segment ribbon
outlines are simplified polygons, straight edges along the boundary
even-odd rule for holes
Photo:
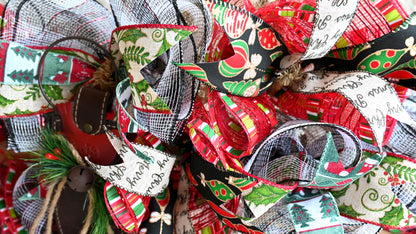
[[[197,188],[220,217],[227,225],[240,231],[254,230],[259,231],[259,229],[251,226],[258,218],[263,216],[275,206],[291,191],[300,186],[310,188],[326,189],[336,187],[342,187],[353,182],[357,178],[371,171],[383,159],[382,155],[371,153],[365,153],[365,159],[363,158],[361,145],[355,135],[347,129],[337,125],[319,123],[301,122],[297,121],[283,125],[272,133],[257,146],[249,161],[245,163],[245,169],[234,167],[234,171],[214,166],[196,155],[191,158],[187,168],[189,179]],[[247,208],[253,217],[249,218],[230,213],[221,208],[222,205],[240,197],[244,200]],[[320,158],[319,162],[313,158]]]
[[[290,215],[291,219],[294,224],[295,229],[297,233],[317,232],[330,233],[344,233],[344,227],[343,229],[341,218],[334,197],[329,193],[320,196],[301,201],[293,202],[286,205]],[[325,224],[321,223],[325,220]],[[316,215],[320,214],[321,216]]]
[[[304,61],[302,66],[306,66],[313,64],[316,70],[324,69],[328,71],[346,72],[347,71],[360,70],[367,71],[380,76],[391,78],[414,78],[416,73],[414,64],[416,52],[415,45],[414,31],[416,30],[416,15],[412,14],[403,24],[392,32],[372,41],[357,45],[334,50],[328,53],[325,57],[315,60]]]
[[[143,112],[162,113],[171,113],[170,109],[154,90],[150,86],[141,72],[143,68],[165,52],[195,31],[197,27],[191,27],[175,25],[153,25],[142,25],[119,27],[113,33],[112,50],[117,52],[115,56],[119,61],[123,60],[130,78],[132,90],[133,102],[133,106],[138,110]]]
[[[123,163],[108,166],[98,165],[90,162],[86,156],[85,159],[88,163],[95,171],[98,174],[107,181],[118,187],[123,189],[129,192],[145,196],[154,196],[160,193],[165,189],[169,182],[170,173],[176,158],[163,152],[143,145],[131,144],[135,151],[133,151],[110,131],[106,131],[109,140],[122,159]]]
[[[412,229],[416,227],[414,216],[415,215],[413,206],[415,198],[414,182],[416,181],[415,174],[416,168],[416,164],[415,160],[405,156],[391,153],[387,153],[387,155],[382,162],[366,175],[358,179],[351,184],[343,188],[332,189],[331,193],[337,200],[339,210],[342,215],[366,222],[379,225],[388,230],[399,230],[404,231]]]
[[[0,40],[0,57],[2,57],[0,64],[0,98],[1,104],[0,117],[6,117],[28,115],[50,111],[46,101],[42,96],[39,89],[36,71],[40,58],[43,53],[44,47],[30,48],[17,43]],[[66,48],[60,48],[46,55],[42,83],[49,98],[55,103],[67,102],[74,94],[76,85],[92,78],[98,64],[97,60],[90,55],[86,53]]]
[[[125,191],[112,185],[111,183],[107,182],[104,188],[105,192],[106,203],[107,207],[110,212],[111,216],[115,222],[116,226],[120,228],[129,233],[138,232],[146,211],[148,211],[148,207],[150,199],[150,197],[147,197]]]
[[[130,12],[140,12],[134,15],[145,15],[144,18],[126,21],[122,20],[126,25],[136,21],[138,25],[122,26],[114,31],[112,43],[112,50],[117,58],[116,60],[122,62],[122,57],[119,53],[119,48],[117,35],[126,35],[124,41],[130,41],[128,46],[145,48],[144,54],[150,50],[157,50],[148,56],[155,56],[153,62],[149,61],[127,70],[125,75],[135,80],[132,84],[134,113],[130,113],[142,126],[163,141],[173,143],[184,127],[192,109],[194,99],[198,90],[199,83],[194,80],[191,76],[172,64],[172,62],[194,62],[202,60],[211,34],[211,28],[212,22],[205,4],[200,1],[161,2],[152,0],[142,4],[127,3],[119,8],[114,9],[123,18],[131,18]],[[137,90],[133,86],[142,78],[143,87],[137,87],[142,90],[139,96],[135,95]],[[137,33],[145,23],[146,32],[154,32],[143,37],[143,34]],[[156,22],[161,23],[157,25],[150,25]],[[125,11],[126,5],[129,12]]]
[[[196,101],[193,114],[188,122],[189,134],[194,146],[204,159],[212,163],[217,164],[219,159],[226,168],[230,165],[239,166],[238,159],[250,155],[255,146],[266,136],[270,133],[277,122],[276,116],[273,110],[274,108],[269,97],[265,94],[260,96],[246,99],[241,99],[235,96],[223,94],[212,89],[208,94],[208,98],[209,112],[206,111],[200,100]]]
[[[230,57],[217,62],[203,63],[189,63],[175,64],[204,82],[221,92],[247,97],[257,96],[266,90],[271,84],[274,73],[279,64],[284,61],[284,56],[288,55],[288,51],[281,39],[281,36],[270,26],[262,20],[253,14],[244,10],[218,0],[208,0],[206,3],[216,19],[222,27],[229,38],[235,54]],[[322,57],[330,50],[349,25],[354,15],[356,9],[358,5],[358,1],[335,1],[333,4],[328,1],[317,1],[318,8],[311,37],[305,54],[301,56],[297,55],[293,55],[285,59],[295,63],[301,60],[304,60]],[[293,64],[287,66],[280,65],[284,70]],[[336,23],[338,27],[327,27]]]
[[[405,110],[394,89],[388,82],[370,73],[358,72],[350,72],[346,74],[328,73],[309,73],[305,76],[305,80],[299,86],[299,92],[309,93],[328,92],[336,92],[341,94],[349,100],[360,112],[364,116],[371,128],[378,146],[381,152],[381,148],[386,126],[386,114],[411,126],[416,127],[416,123],[412,116]],[[379,100],[385,100],[381,104]]]

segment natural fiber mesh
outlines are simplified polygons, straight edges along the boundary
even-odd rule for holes
[[[341,161],[346,168],[350,167],[357,163],[360,159],[360,155],[357,151],[357,146],[358,142],[347,133],[332,126],[326,125],[311,125],[301,126],[287,130],[278,134],[276,133],[265,139],[263,144],[255,150],[253,158],[247,164],[246,170],[255,175],[272,182],[277,183],[299,181],[302,183],[309,183],[313,178],[318,167],[319,161],[327,142],[327,134],[331,131]],[[293,121],[281,127],[282,129],[292,124],[297,125],[298,121]]]
[[[167,61],[159,61],[162,66],[166,65],[163,72],[160,77],[156,77],[145,76],[145,79],[150,81],[154,90],[169,107],[172,111],[172,115],[153,113],[148,113],[135,110],[135,117],[138,122],[164,142],[173,142],[182,131],[192,110],[192,106],[198,90],[199,82],[180,68],[172,64],[172,62],[181,63],[189,63],[201,62],[204,57],[204,53],[206,48],[209,43],[209,38],[211,34],[211,17],[208,10],[201,0],[173,1],[147,0],[149,1],[112,1],[115,7],[115,14],[120,23],[129,23],[133,22],[152,23],[157,22],[161,24],[193,25],[198,27],[198,30],[189,37],[170,48],[169,52],[164,56],[168,57]],[[132,17],[138,18],[132,21],[127,21]],[[147,70],[146,74],[152,74],[152,70]]]
[[[379,226],[368,223],[363,222],[356,220],[351,219],[343,216],[341,216],[341,221],[343,225],[344,231],[345,234],[355,234],[359,233],[372,234],[376,234],[378,233],[383,229]]]
[[[50,0],[46,1],[42,0],[10,0],[5,7],[4,17],[6,24],[2,29],[1,38],[6,40],[15,41],[24,45],[33,46],[47,46],[58,39],[68,36],[77,36],[89,38],[108,48],[111,37],[111,33],[116,27],[114,18],[108,10],[100,4],[95,1],[89,0]],[[73,40],[61,43],[60,46],[79,49],[91,54],[98,56],[100,52],[89,43],[84,41]]]
[[[250,223],[261,230],[266,233],[284,234],[291,233],[295,233],[294,227],[289,214],[287,210],[286,206],[281,203],[277,203],[277,204],[270,208],[267,212]]]

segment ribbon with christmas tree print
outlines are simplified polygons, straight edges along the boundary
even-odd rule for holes
[[[331,193],[327,193],[316,197],[306,200],[288,203],[287,208],[297,233],[344,233],[344,231],[341,220],[340,214],[338,210],[336,202],[334,198]]]
[[[38,85],[38,75],[36,72],[38,64],[45,48],[32,48],[21,45],[15,42],[11,42],[0,40],[0,47],[0,83],[0,117],[8,117],[26,115],[50,111],[47,106],[47,102],[42,96],[41,91]],[[99,63],[96,58],[83,52],[77,51],[67,48],[62,48],[50,52],[46,55],[44,63],[42,84],[45,92],[54,103],[58,103],[67,102],[74,94],[78,85],[91,79]]]

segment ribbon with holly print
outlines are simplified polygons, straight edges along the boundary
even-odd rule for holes
[[[242,231],[250,230],[259,231],[258,227],[252,226],[257,223],[257,219],[265,215],[282,200],[286,195],[297,187],[324,189],[338,187],[342,188],[356,179],[370,171],[379,164],[383,156],[376,153],[363,153],[361,145],[355,135],[347,129],[337,125],[296,121],[287,123],[273,132],[257,146],[249,161],[245,163],[245,170],[233,167],[234,171],[213,165],[199,157],[192,155],[190,163],[187,167],[188,177],[201,193],[223,221],[232,228]],[[221,205],[226,204],[234,199],[243,199],[250,217],[245,217],[225,211]]]
[[[416,180],[415,176],[416,170],[416,163],[414,159],[401,155],[388,153],[382,161],[375,169],[346,186],[330,190],[332,194],[336,199],[341,215],[373,224],[379,225],[388,230],[395,231],[404,231],[412,229],[416,227],[414,206],[415,196],[414,184]]]

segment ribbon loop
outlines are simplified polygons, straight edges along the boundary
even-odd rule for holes
[[[90,162],[86,156],[85,159],[88,163],[99,175],[112,184],[129,192],[145,196],[155,196],[163,191],[168,186],[170,173],[176,158],[161,151],[142,145],[131,143],[135,150],[134,152],[122,141],[109,131],[107,131],[107,136],[115,149],[123,160],[123,163],[114,165],[106,166],[98,165]]]

